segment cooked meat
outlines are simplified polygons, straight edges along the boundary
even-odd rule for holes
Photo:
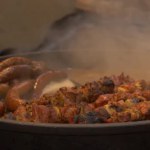
[[[47,71],[48,68],[47,67],[44,62],[34,61],[32,61],[32,65],[31,65],[33,72],[32,76],[35,78],[46,71]]]
[[[80,104],[81,102],[90,103],[95,102],[99,96],[100,95],[109,92],[110,94],[110,92],[114,93],[113,92],[112,86],[111,88],[109,84],[108,85],[104,85],[103,82],[97,81],[99,82],[97,82],[93,81],[95,82],[90,82],[85,84],[85,85],[78,87],[67,88],[67,87],[62,88],[52,95],[47,94],[42,96],[39,100],[39,101],[37,102],[42,104],[43,102],[49,104],[59,106],[67,106],[76,104]],[[111,90],[108,90],[109,89]]]
[[[10,86],[6,83],[4,84],[0,84],[0,98],[4,98],[5,97],[7,93],[10,88]]]
[[[9,90],[6,97],[6,108],[10,111],[14,111],[21,105],[25,104],[25,100],[23,99],[23,95],[26,95],[26,97],[28,93],[29,95],[29,91],[30,93],[32,89],[33,91],[34,81],[32,80],[29,80],[25,81],[17,85],[16,85]]]
[[[29,59],[22,57],[12,57],[10,58],[9,58],[1,62],[0,63],[0,72],[4,69],[5,69],[12,66],[19,65],[32,65],[32,61]]]
[[[43,62],[33,61],[25,58],[19,57],[10,58],[1,62],[0,65],[0,93],[1,97],[0,106],[0,116],[3,118],[26,122],[57,123],[84,124],[106,123],[123,122],[145,120],[150,120],[150,82],[143,80],[135,80],[129,77],[122,74],[118,76],[105,77],[101,78],[97,81],[89,82],[82,85],[75,86],[71,87],[60,87],[60,89],[55,92],[52,92],[53,86],[46,86],[50,83],[56,81],[60,81],[65,78],[67,80],[67,74],[61,71],[49,70],[47,68]],[[45,88],[50,88],[45,94]]]
[[[67,77],[67,74],[63,72],[57,71],[48,71],[48,72],[41,74],[36,80],[34,88],[33,98],[37,98],[36,99],[40,98],[40,97],[45,86],[50,82],[62,79]]]
[[[51,115],[50,110],[47,106],[34,104],[32,106],[32,116],[31,117],[34,123],[35,122],[48,123],[50,118],[50,113]],[[56,118],[58,118],[57,116]]]
[[[0,101],[0,116],[3,116],[5,112],[5,104],[4,103]]]
[[[0,72],[0,83],[4,83],[14,80],[12,79],[21,78],[31,78],[33,73],[32,67],[28,65],[15,65],[17,66],[12,66],[7,68]]]
[[[31,108],[29,112],[27,109],[28,114],[33,114],[28,117],[28,121],[40,122],[51,123],[77,123],[81,124],[94,123],[102,123],[125,122],[130,121],[145,120],[150,119],[150,95],[149,84],[144,81],[134,81],[129,77],[122,74],[116,78],[115,76],[111,77],[106,77],[102,78],[98,81],[90,82],[78,87],[70,87],[72,88],[67,87],[61,88],[55,93],[49,93],[45,94],[41,97],[35,101],[26,104],[27,107]],[[16,119],[18,117],[15,112]]]

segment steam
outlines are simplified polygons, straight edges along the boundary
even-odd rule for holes
[[[52,29],[49,34],[46,44],[42,47],[43,49],[60,50],[65,50],[69,51],[71,57],[65,59],[68,59],[68,63],[75,64],[79,67],[83,67],[87,69],[91,70],[95,69],[104,74],[114,74],[124,72],[127,74],[132,75],[133,77],[150,79],[150,67],[149,69],[150,61],[150,22],[149,13],[150,9],[149,5],[145,5],[146,0],[145,1],[139,0],[125,1],[120,4],[117,0],[113,4],[111,0],[107,1],[106,10],[108,11],[104,11],[106,7],[103,7],[103,11],[96,11],[96,13],[86,13],[80,12],[63,20],[64,23],[62,28],[60,21],[60,26]],[[102,4],[103,0],[96,6],[96,10],[101,10]],[[55,46],[51,47],[53,42],[53,45],[55,41]],[[108,6],[109,1],[112,7]],[[115,8],[117,12],[114,13]],[[126,6],[125,8],[122,6]]]

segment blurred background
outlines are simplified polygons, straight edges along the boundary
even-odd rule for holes
[[[12,48],[26,50],[33,49],[37,47],[43,40],[47,34],[50,27],[54,22],[76,11],[77,7],[78,8],[86,12],[90,12],[99,14],[99,19],[97,20],[103,21],[110,19],[112,22],[112,18],[121,18],[125,21],[135,22],[138,25],[142,24],[145,20],[149,19],[150,5],[150,0],[62,0],[21,0],[1,0],[0,3],[0,49]]]
[[[149,78],[150,72],[148,68],[150,63],[150,1],[148,0],[43,0],[0,0],[0,47],[1,51],[14,50],[15,53],[31,51],[45,51],[60,50],[71,51],[71,57],[69,58],[72,62],[80,65],[81,63],[90,68],[96,67],[102,69],[100,71],[112,73],[116,71],[119,72],[123,71],[134,75],[135,76],[145,77]]]
[[[74,10],[74,2],[71,0],[18,0],[0,0],[0,49],[13,48],[23,50],[30,50],[35,48],[38,44],[42,42],[43,38],[45,37],[48,30],[48,29],[53,22],[60,19],[66,15],[73,12]]]

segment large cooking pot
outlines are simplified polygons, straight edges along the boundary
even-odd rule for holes
[[[124,123],[102,124],[75,125],[65,124],[53,124],[25,123],[13,121],[5,120],[0,120],[0,149],[5,150],[54,150],[70,149],[71,150],[79,149],[94,150],[134,150],[132,149],[141,150],[146,150],[150,149],[150,144],[149,140],[150,134],[150,121],[144,121]],[[43,52],[24,54],[23,56],[38,60],[43,60],[49,63],[50,67],[55,68],[65,68],[69,67],[76,68],[81,68],[85,66],[83,65],[77,66],[69,60],[70,54],[69,52],[60,52],[54,51],[56,52]],[[11,56],[6,57],[1,57],[1,61],[6,58]]]

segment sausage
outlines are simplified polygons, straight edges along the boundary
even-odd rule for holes
[[[47,68],[45,64],[46,63],[35,61],[32,62],[33,73],[33,77],[36,77],[41,74],[45,71],[47,70]]]
[[[34,85],[34,81],[32,80],[28,80],[26,81],[25,81],[17,85],[16,85],[9,90],[6,97],[5,101],[6,103],[6,107],[8,110],[13,112],[14,111],[21,105],[24,105],[26,103],[24,99],[21,97],[26,94],[27,94],[32,90]]]
[[[4,69],[11,66],[18,65],[23,65],[24,64],[28,65],[32,65],[32,61],[29,59],[22,57],[12,57],[10,58],[9,58],[1,62],[0,63],[0,72]]]
[[[0,84],[0,97],[3,96],[1,97],[6,96],[7,93],[10,88],[11,87],[7,84]]]
[[[20,78],[28,78],[32,77],[33,73],[33,70],[31,66],[27,65],[15,65],[17,66],[12,66],[5,69],[1,72],[0,73],[0,83],[5,83],[17,78],[17,79]]]
[[[68,77],[66,76],[68,75],[64,72],[58,71],[48,71],[48,72],[41,74],[37,79],[35,83],[34,88],[33,98],[37,99],[38,98],[41,96],[43,88],[51,81],[59,80],[60,79]]]
[[[3,116],[5,112],[5,104],[4,103],[0,101],[0,116]]]
[[[1,62],[0,63],[0,72],[6,69],[7,68],[13,68],[13,66],[27,65],[31,66],[31,67],[33,70],[33,76],[36,76],[44,72],[46,69],[45,63],[38,61],[33,61],[27,58],[21,57],[13,57],[9,58]]]

